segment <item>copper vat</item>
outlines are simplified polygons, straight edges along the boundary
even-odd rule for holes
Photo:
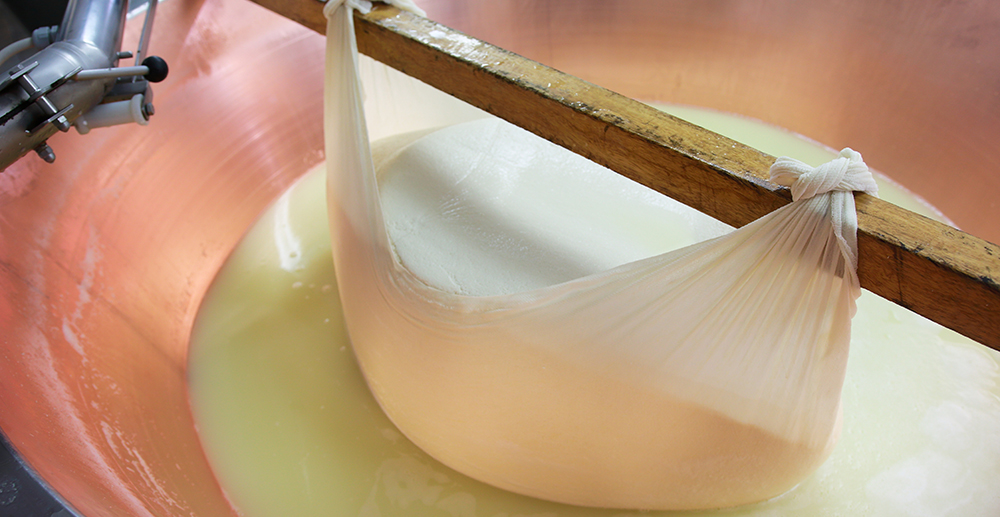
[[[149,126],[102,129],[85,136],[61,134],[51,140],[59,159],[51,166],[32,155],[0,174],[0,429],[27,464],[74,509],[85,516],[237,515],[213,477],[198,440],[185,388],[188,339],[199,304],[220,265],[256,216],[289,184],[322,159],[323,38],[244,0],[169,0],[160,5],[154,36],[155,51],[170,62],[173,75],[156,89],[156,114]],[[705,106],[758,118],[793,130],[834,147],[851,146],[864,152],[867,161],[935,204],[964,230],[1000,243],[1000,155],[996,151],[1000,125],[1000,5],[988,1],[836,2],[697,0],[668,2],[584,0],[548,2],[425,0],[430,17],[475,36],[635,98]],[[133,42],[139,27],[130,27]]]

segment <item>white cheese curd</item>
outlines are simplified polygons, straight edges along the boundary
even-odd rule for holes
[[[573,507],[522,496],[477,482],[438,463],[403,437],[379,409],[358,370],[343,325],[330,256],[322,171],[303,179],[264,215],[230,258],[204,302],[192,340],[190,372],[192,403],[209,458],[229,496],[250,517],[289,515],[480,516],[521,515],[618,517],[657,514]],[[996,515],[1000,509],[993,487],[1000,476],[1000,442],[993,433],[1000,421],[997,354],[866,292],[859,301],[843,398],[843,431],[830,458],[793,490],[771,501],[720,511],[720,515]],[[624,204],[642,215],[642,224],[630,223],[625,213],[594,208],[596,228],[618,218],[632,245],[603,254],[607,246],[582,246],[579,228],[541,235],[529,252],[543,258],[563,254],[585,264],[580,271],[549,267],[543,275],[510,273],[524,287],[565,280],[583,271],[682,245],[725,230],[715,221],[661,197],[636,189],[635,200]],[[387,223],[400,256],[435,256],[443,251],[404,240],[411,206],[391,201],[411,187],[412,178],[381,176]],[[468,256],[486,256],[483,247],[513,256],[511,262],[482,259],[482,268],[518,264],[516,251],[525,244],[478,234],[450,220],[441,241],[469,245]],[[454,284],[473,291],[490,287],[469,268]],[[648,222],[661,217],[670,228],[668,240]],[[495,197],[502,180],[475,186]],[[524,189],[513,196],[537,209]],[[557,196],[556,204],[589,198],[584,197]],[[585,394],[599,401],[604,384]],[[737,477],[747,473],[731,469],[722,474]],[[772,154],[796,154],[766,148]],[[427,267],[428,279],[438,272]],[[460,269],[465,259],[453,259]]]

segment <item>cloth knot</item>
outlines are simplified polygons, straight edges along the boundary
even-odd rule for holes
[[[332,14],[339,6],[344,5],[363,13],[368,13],[372,8],[372,2],[367,0],[327,0],[323,10],[325,17],[330,18]],[[394,6],[400,9],[409,11],[420,16],[426,17],[426,13],[411,0],[382,0],[383,2]]]
[[[831,191],[861,191],[877,195],[878,188],[870,171],[862,159],[861,154],[849,148],[845,148],[839,153],[839,157],[817,167],[812,167],[800,161],[787,157],[779,157],[770,168],[771,181],[791,188],[793,200],[807,199]]]
[[[372,8],[372,3],[367,0],[326,0],[323,10],[324,15],[329,19],[340,5],[345,5],[350,8],[367,14]]]

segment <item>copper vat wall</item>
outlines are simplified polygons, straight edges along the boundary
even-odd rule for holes
[[[0,176],[0,428],[39,475],[84,515],[235,515],[210,471],[199,444],[187,402],[185,377],[188,337],[201,298],[223,260],[260,211],[291,182],[321,160],[322,38],[243,0],[169,0],[160,7],[153,48],[170,62],[173,75],[156,89],[157,113],[149,126],[102,129],[85,136],[62,134],[51,140],[59,159],[51,166],[30,155]],[[1000,164],[994,140],[1000,131],[1000,3],[903,2],[693,1],[426,1],[422,3],[435,20],[635,98],[705,106],[740,113],[795,130],[834,147],[851,146],[864,152],[866,161],[930,200],[970,233],[1000,242]]]

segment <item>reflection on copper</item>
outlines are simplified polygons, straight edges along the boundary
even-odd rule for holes
[[[905,7],[879,2],[713,1],[660,2],[656,0],[549,2],[455,2],[428,0],[422,2],[430,17],[485,40],[634,98],[703,106],[753,117],[803,134],[836,149],[848,146],[863,151],[867,164],[893,177],[943,210],[964,230],[993,242],[1000,242],[1000,158],[994,141],[1000,134],[1000,43],[1000,5],[986,0],[964,2],[924,1],[907,3]]]
[[[175,0],[162,4],[156,21],[155,50],[171,63],[171,78],[155,88],[157,113],[149,126],[100,129],[88,135],[62,134],[50,140],[58,159],[52,167],[31,156],[11,168],[35,176],[25,195],[3,199],[0,208],[0,290],[0,327],[4,328],[5,355],[0,364],[0,425],[21,454],[57,490],[84,515],[234,515],[202,454],[188,406],[185,371],[188,335],[198,305],[217,268],[263,207],[297,177],[322,159],[321,113],[323,38],[256,7],[239,1],[190,2]]]
[[[159,7],[153,49],[171,63],[171,78],[156,86],[156,113],[149,126],[98,129],[86,136],[61,134],[51,140],[58,162],[48,166],[32,155],[12,166],[0,183],[0,427],[39,475],[84,515],[234,515],[203,455],[188,407],[185,378],[188,338],[199,303],[220,264],[261,210],[295,179],[321,160],[323,38],[243,0],[172,0]],[[425,0],[431,18],[635,98],[700,105],[748,115],[797,131],[835,147],[850,145],[863,151],[867,160],[939,206],[964,229],[995,242],[1000,240],[1000,163],[992,139],[1000,134],[1000,8],[988,2],[909,2],[905,8],[860,0],[851,2],[609,1],[544,2]],[[134,47],[141,23],[133,23],[126,48]]]

